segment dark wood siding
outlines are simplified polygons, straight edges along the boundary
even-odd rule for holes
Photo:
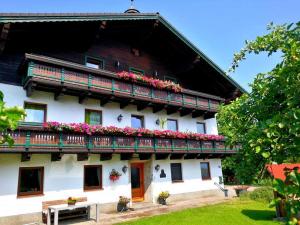
[[[24,54],[16,53],[3,53],[5,54],[0,54],[0,82],[3,83],[18,85],[21,85],[21,81],[22,77],[18,72],[18,70],[24,56]]]

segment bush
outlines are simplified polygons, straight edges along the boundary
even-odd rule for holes
[[[274,198],[273,191],[272,187],[260,187],[262,188],[258,188],[253,191],[248,193],[249,198],[253,200],[258,201],[270,203],[273,199]]]

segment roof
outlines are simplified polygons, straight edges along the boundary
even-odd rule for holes
[[[276,179],[280,179],[284,181],[286,176],[285,175],[285,171],[286,169],[290,169],[292,170],[297,167],[300,168],[300,163],[296,163],[298,164],[272,164],[266,165],[267,171]]]
[[[16,23],[39,22],[64,22],[87,21],[100,21],[107,20],[105,21],[114,20],[156,20],[163,24],[166,27],[176,36],[191,49],[202,58],[220,74],[234,86],[238,89],[243,93],[248,92],[230,77],[217,65],[208,57],[193,44],[183,35],[177,30],[166,20],[158,13],[0,13],[0,23]]]

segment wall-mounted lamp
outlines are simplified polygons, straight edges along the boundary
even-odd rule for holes
[[[157,79],[158,76],[158,71],[155,70],[153,74]]]
[[[160,120],[158,119],[155,121],[156,125],[160,125]]]
[[[158,171],[160,170],[160,165],[157,164],[155,167],[155,170]]]
[[[120,66],[120,61],[115,61],[115,67],[119,68]]]
[[[128,168],[125,164],[122,168],[123,173],[126,174],[126,173],[128,169]]]
[[[121,122],[123,118],[123,115],[121,113],[117,118],[118,122]]]

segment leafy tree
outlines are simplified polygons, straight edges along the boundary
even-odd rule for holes
[[[227,105],[222,106],[217,116],[221,133],[227,137],[227,144],[232,145],[241,144],[242,148],[239,152],[233,159],[235,166],[234,168],[237,176],[241,182],[250,182],[260,177],[263,173],[266,163],[276,162],[277,163],[297,161],[300,155],[300,47],[300,22],[294,24],[275,26],[272,24],[268,26],[269,33],[263,36],[258,37],[253,41],[246,41],[245,47],[238,53],[234,55],[234,59],[230,71],[234,71],[242,60],[246,59],[246,55],[251,53],[258,54],[265,51],[269,56],[276,52],[280,52],[281,56],[281,62],[276,65],[270,72],[258,74],[253,83],[251,92],[243,95]]]
[[[18,125],[18,122],[24,118],[26,114],[25,115],[25,111],[22,108],[18,107],[7,107],[5,106],[5,102],[3,100],[4,97],[2,92],[0,90],[0,144],[8,143],[11,146],[14,142],[13,138],[9,135],[8,131],[16,129]]]

